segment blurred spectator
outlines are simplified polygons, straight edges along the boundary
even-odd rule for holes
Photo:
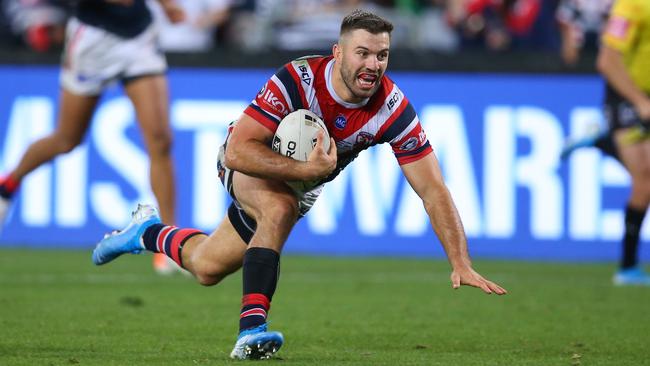
[[[364,8],[367,4],[362,0],[286,0],[281,2],[284,9],[283,16],[277,19],[276,28],[276,47],[285,50],[316,49],[330,49],[338,39],[340,28],[340,21],[344,15],[357,8]]]
[[[9,22],[9,28],[13,36],[20,42],[26,45],[33,50],[40,52],[44,52],[54,48],[60,47],[63,43],[65,31],[65,26],[69,13],[64,0],[4,0],[2,4],[2,8]]]
[[[160,44],[162,49],[166,51],[187,52],[196,52],[207,51],[213,48],[217,36],[216,33],[221,26],[225,23],[228,18],[231,4],[231,0],[176,0],[176,3],[185,11],[186,17],[185,21],[173,25],[165,15],[160,5],[157,1],[150,1],[148,4],[152,9],[157,22],[160,26]]]
[[[501,51],[513,48],[515,42],[519,45],[525,44],[524,40],[530,36],[542,11],[542,0],[458,0],[449,2],[449,20],[459,31],[463,40],[466,45],[480,45],[495,51]]]
[[[448,52],[457,51],[460,45],[460,40],[458,35],[451,26],[447,14],[452,6],[451,3],[459,3],[462,1],[433,0],[429,0],[423,3],[419,2],[409,1],[410,8],[397,8],[403,12],[408,9],[417,15],[417,19],[411,22],[415,33],[415,44],[412,46],[418,49],[432,49],[437,51]]]
[[[273,48],[285,50],[329,50],[338,39],[341,17],[353,10],[359,8],[378,10],[378,6],[371,2],[363,0],[257,0],[253,12],[238,14],[238,19],[232,27],[237,30],[231,33],[236,37],[232,42],[250,50],[258,50],[266,48]]]
[[[232,46],[246,50],[255,50],[259,51],[268,48],[271,36],[271,22],[274,11],[276,0],[242,0],[233,2],[232,11],[233,15],[229,21],[227,30],[228,34],[226,41]]]
[[[561,0],[560,4],[557,10],[556,17],[559,24],[561,39],[561,56],[563,61],[568,65],[574,65],[578,62],[581,50],[587,50],[596,51],[598,47],[600,33],[606,23],[607,17],[612,4],[614,0]]]
[[[391,19],[395,27],[391,39],[395,49],[409,48],[415,50],[429,49],[445,52],[454,52],[463,47],[479,46],[498,51],[513,49],[556,49],[559,40],[555,12],[558,0],[320,0],[238,0],[246,5],[246,11],[234,11],[228,42],[244,49],[256,51],[272,48],[284,50],[329,50],[337,38],[339,29],[338,19],[344,14],[355,8],[365,8]]]

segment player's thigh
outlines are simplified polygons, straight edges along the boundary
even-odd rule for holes
[[[73,93],[65,89],[61,89],[59,100],[59,108],[56,134],[71,144],[76,144],[80,143],[89,126],[94,111],[98,103],[99,97],[95,95],[82,95]]]
[[[126,93],[132,102],[134,106],[139,124],[146,142],[148,146],[159,144],[169,144],[171,141],[171,131],[168,114],[168,99],[167,82],[165,76],[161,74],[159,75],[149,75],[137,77],[126,82],[124,86]]]
[[[257,221],[259,226],[261,221],[270,220],[268,221],[281,222],[286,221],[286,224],[293,225],[297,219],[298,215],[298,202],[296,196],[284,182],[253,177],[237,172],[233,172],[233,189],[235,197],[247,214]]]
[[[644,141],[632,144],[626,143],[626,129],[620,129],[615,132],[615,139],[621,160],[629,172],[633,179],[645,179],[650,173],[650,140],[646,139]]]

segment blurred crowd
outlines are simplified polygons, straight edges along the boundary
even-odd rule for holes
[[[430,50],[450,53],[463,49],[478,49],[496,52],[515,50],[541,50],[558,52],[568,64],[575,63],[582,48],[597,48],[598,37],[612,0],[175,0],[185,9],[187,16],[185,23],[173,25],[166,20],[155,0],[149,0],[161,28],[161,44],[164,49],[171,52],[201,52],[216,48],[237,48],[247,50],[329,50],[337,38],[341,19],[347,13],[356,8],[369,9],[391,19],[395,25],[392,41],[393,49]],[[0,0],[2,4],[0,16],[0,39],[4,45],[24,46],[39,52],[55,49],[63,43],[65,23],[71,12],[71,0]]]

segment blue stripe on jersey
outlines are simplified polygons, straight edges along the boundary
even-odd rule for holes
[[[383,135],[381,139],[382,142],[389,142],[402,133],[415,118],[416,116],[416,112],[410,102],[409,102],[406,108],[402,112],[400,116],[396,119]]]
[[[409,156],[416,155],[420,153],[429,147],[430,145],[429,141],[427,141],[424,145],[418,148],[411,151],[400,153],[395,154],[395,155],[398,159],[404,157]]]
[[[301,96],[300,97],[299,87],[296,83],[288,69],[288,67],[291,67],[290,64],[284,67],[283,67],[276,73],[276,77],[281,81],[288,93],[294,110],[304,109]]]
[[[251,103],[249,106],[256,111],[260,113],[270,121],[277,125],[279,124],[279,121],[273,116],[267,112],[263,110],[263,109],[256,105]]]

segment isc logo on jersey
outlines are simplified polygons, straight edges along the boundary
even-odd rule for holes
[[[311,85],[312,80],[312,76],[311,72],[309,68],[309,64],[307,60],[303,58],[304,59],[299,59],[292,62],[300,75],[302,82],[309,86],[310,85]],[[305,58],[309,58],[312,56],[308,56]]]
[[[392,110],[395,106],[399,105],[400,99],[400,93],[397,91],[390,96],[386,104],[386,107],[387,105],[389,111],[393,111]]]
[[[330,143],[330,137],[324,122],[319,117],[309,110],[301,109],[287,115],[280,123],[276,131],[272,141],[272,150],[295,160],[306,161],[316,145],[318,132],[324,130],[323,146],[325,151],[329,151]],[[317,182],[287,182],[294,190],[303,192],[307,191],[315,186]]]

